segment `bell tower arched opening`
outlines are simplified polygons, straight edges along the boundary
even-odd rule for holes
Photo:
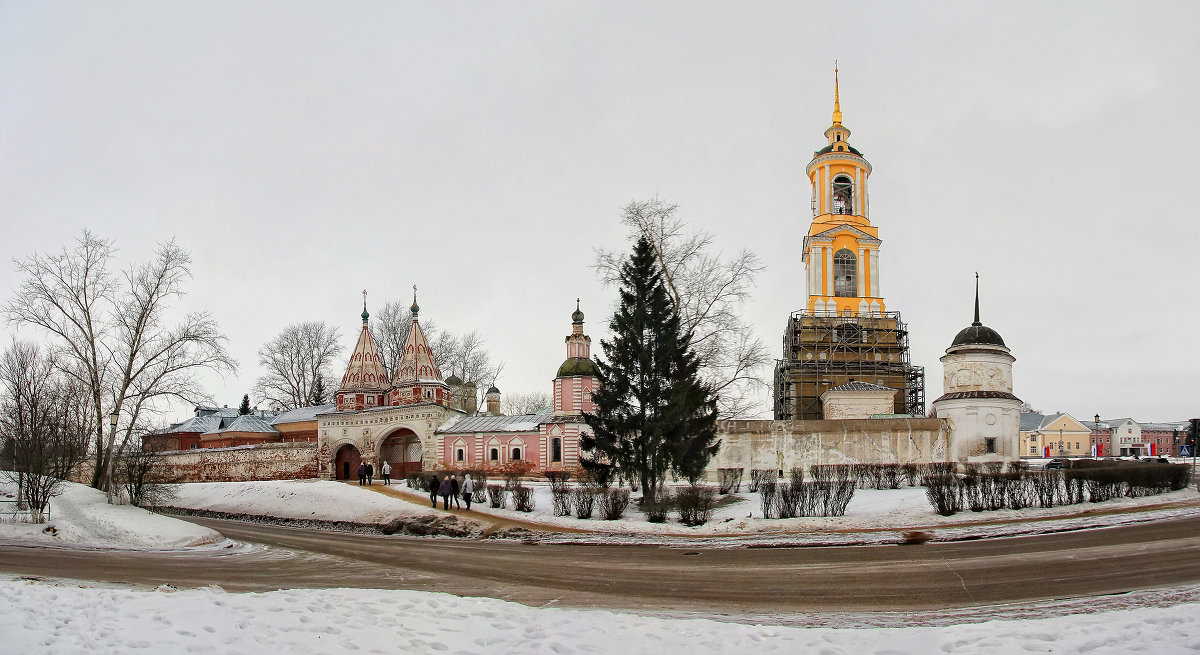
[[[835,297],[857,297],[857,257],[852,251],[842,248],[835,253],[833,260],[834,292]]]
[[[846,175],[839,175],[833,178],[832,186],[833,214],[854,215],[854,184],[850,177]]]

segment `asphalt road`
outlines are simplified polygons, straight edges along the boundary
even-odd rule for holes
[[[197,518],[188,519],[258,547],[174,552],[131,552],[0,546],[0,572],[151,585],[166,583],[180,588],[214,584],[231,591],[258,591],[302,587],[349,587],[411,589],[500,598],[535,605],[676,611],[762,613],[829,611],[917,611],[1108,594],[1158,587],[1200,583],[1200,521],[1200,517],[1109,528],[1014,538],[904,546],[695,550],[650,546],[542,545],[502,540],[463,540],[370,536]]]

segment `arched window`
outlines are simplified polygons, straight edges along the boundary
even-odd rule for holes
[[[562,440],[559,438],[553,438],[551,441],[551,462],[562,462]]]
[[[511,459],[514,461],[517,461],[521,459],[521,449],[515,446],[512,450],[512,455]]]
[[[844,248],[836,252],[833,259],[834,295],[838,297],[857,297],[857,274],[856,257],[854,253]]]
[[[843,175],[838,175],[833,180],[832,186],[833,204],[833,213],[851,215],[854,213],[853,206],[853,182],[850,177]]]
[[[496,448],[491,448],[489,455],[490,461],[495,462],[499,460],[498,449]]]
[[[456,461],[463,462],[465,458],[465,453],[463,448],[457,448],[456,451]]]

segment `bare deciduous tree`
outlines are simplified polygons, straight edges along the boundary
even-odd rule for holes
[[[0,360],[0,380],[4,394],[0,409],[0,439],[4,444],[8,470],[5,475],[17,483],[19,498],[25,501],[35,522],[42,522],[46,505],[70,473],[86,456],[93,418],[88,397],[78,382],[59,371],[53,358],[31,342],[14,341]]]
[[[331,367],[337,357],[343,351],[338,330],[323,321],[297,323],[287,327],[273,339],[262,346],[259,351],[259,362],[265,372],[256,382],[254,393],[263,401],[285,411],[309,405],[315,397],[320,379],[322,388],[336,388],[337,382],[332,379]]]
[[[502,411],[505,415],[512,416],[530,414],[534,414],[552,407],[552,401],[549,393],[543,392],[510,392],[504,394],[501,399]]]
[[[108,477],[114,453],[122,451],[148,417],[167,409],[167,401],[175,399],[194,404],[207,400],[198,376],[205,370],[224,372],[236,369],[236,364],[224,348],[226,339],[207,312],[188,313],[178,324],[169,325],[170,302],[183,296],[183,284],[190,276],[190,255],[171,240],[159,245],[149,262],[130,266],[117,275],[111,269],[115,251],[112,243],[85,230],[72,247],[50,254],[34,254],[15,263],[24,277],[14,297],[4,310],[10,322],[37,326],[51,335],[50,347],[60,370],[80,383],[90,402],[96,460],[91,485],[111,489]],[[109,429],[107,416],[119,411],[123,427],[119,433]]]
[[[669,294],[682,321],[684,329],[692,334],[692,345],[701,362],[701,376],[718,395],[718,406],[723,419],[756,414],[762,404],[755,400],[756,393],[766,385],[759,372],[771,359],[765,346],[742,316],[742,307],[750,298],[756,275],[765,268],[754,252],[744,249],[728,260],[712,253],[714,236],[706,232],[692,232],[677,214],[677,206],[655,198],[632,202],[624,208],[621,221],[630,229],[631,241],[643,236],[652,244]],[[598,248],[593,266],[605,284],[616,284],[625,254]]]

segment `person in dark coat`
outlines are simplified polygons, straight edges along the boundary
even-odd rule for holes
[[[439,492],[440,482],[437,475],[433,475],[429,484],[429,495],[433,509],[437,507],[437,496]]]
[[[442,496],[444,509],[449,510],[450,499],[453,489],[453,487],[450,476],[443,479],[438,493]]]
[[[366,465],[361,462],[357,469],[357,473],[359,481],[359,486],[364,486],[366,479]]]
[[[373,482],[373,474],[374,472],[372,464],[368,462],[366,465],[366,475],[367,485],[371,485]]]
[[[457,509],[461,509],[460,497],[460,484],[456,476],[451,476],[451,496]]]

